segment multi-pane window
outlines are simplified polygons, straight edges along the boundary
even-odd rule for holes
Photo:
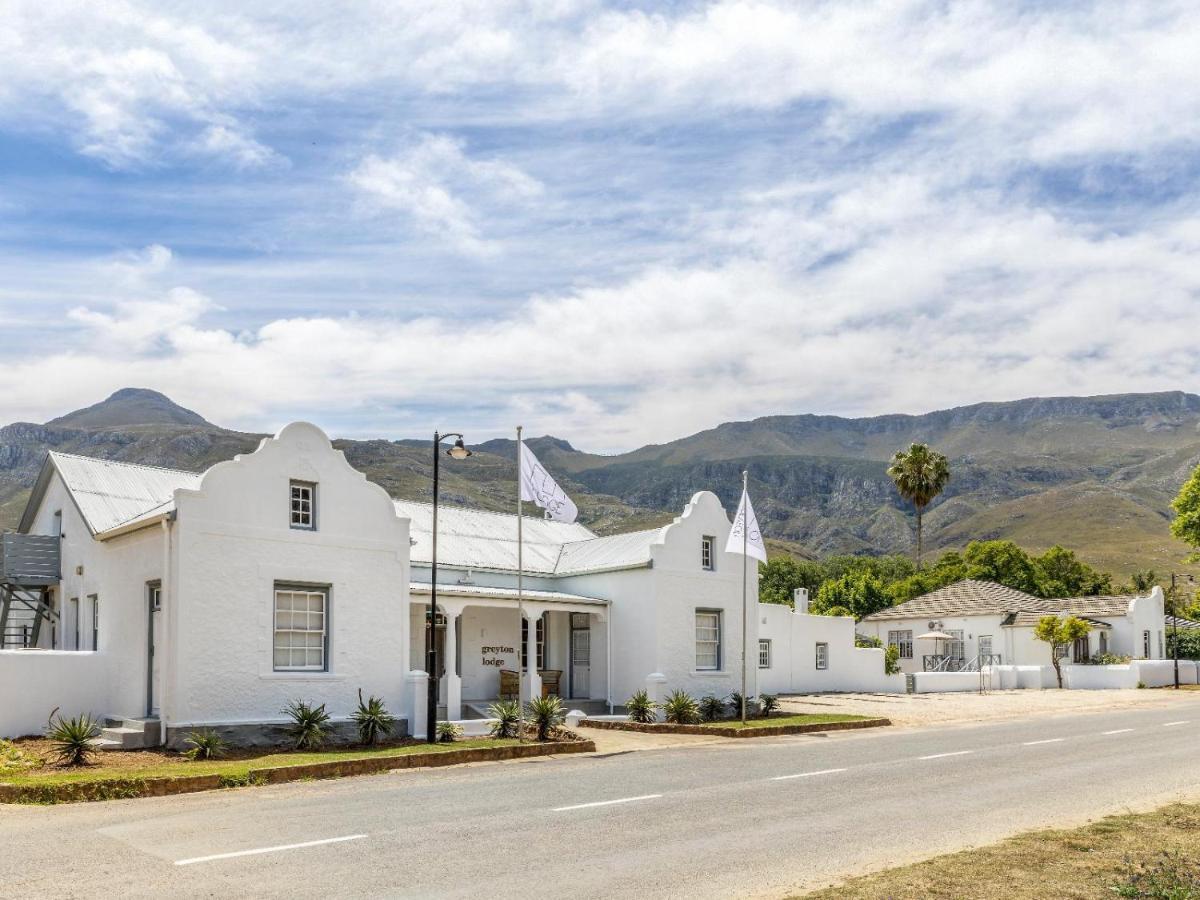
[[[701,560],[702,568],[710,571],[715,569],[715,559],[714,554],[715,538],[711,536],[704,536],[701,540]]]
[[[89,596],[91,608],[91,649],[96,652],[99,648],[98,643],[100,604],[98,596],[94,594]]]
[[[292,481],[290,485],[290,523],[292,528],[313,530],[316,526],[316,514],[315,503],[316,485],[308,482]]]
[[[280,587],[275,589],[274,612],[273,668],[278,671],[323,671],[327,670],[328,606],[328,593],[325,589]]]
[[[697,670],[719,670],[721,666],[721,631],[722,619],[720,610],[697,610],[695,614],[695,650]]]
[[[768,639],[759,639],[759,659],[758,664],[760,669],[769,669],[771,666],[771,641]]]
[[[904,659],[913,659],[913,634],[912,630],[890,630],[888,633],[887,645],[897,647],[899,651],[899,658]]]
[[[535,637],[535,648],[537,668],[540,671],[545,669],[545,620],[544,615],[536,620]],[[521,617],[521,641],[519,651],[522,671],[526,671],[525,649],[528,641],[528,618]]]
[[[1151,648],[1151,633],[1148,629],[1143,632],[1143,658],[1148,659],[1150,658]]]
[[[823,642],[818,642],[815,646],[815,666],[817,670],[824,670],[828,669],[828,644]]]

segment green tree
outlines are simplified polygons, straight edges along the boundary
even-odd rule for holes
[[[849,610],[856,620],[892,605],[892,599],[882,580],[869,571],[849,573],[834,581],[822,583],[812,607],[814,613],[826,615],[832,614],[831,609],[842,608]]]
[[[1056,616],[1043,616],[1035,627],[1034,635],[1037,640],[1049,643],[1051,651],[1051,659],[1056,675],[1059,688],[1063,688],[1063,682],[1060,657],[1063,650],[1077,640],[1087,635],[1091,627],[1083,620],[1073,616],[1062,619]]]
[[[1032,594],[1038,594],[1037,572],[1029,555],[1012,541],[1004,540],[970,542],[964,553],[965,574],[967,578],[991,581]]]
[[[1192,629],[1178,631],[1179,655],[1180,659],[1200,660],[1200,630]],[[1169,629],[1167,635],[1167,657],[1174,657],[1175,635]]]
[[[1122,590],[1123,593],[1128,593],[1147,594],[1158,582],[1156,572],[1152,569],[1134,571],[1130,577],[1130,582]]]
[[[759,602],[792,605],[794,592],[798,588],[807,588],[812,597],[825,579],[823,567],[820,563],[800,561],[788,556],[775,556],[759,566]]]
[[[895,484],[900,495],[915,506],[916,514],[916,568],[921,569],[923,550],[923,514],[925,509],[945,488],[950,479],[950,472],[947,458],[927,445],[915,443],[906,451],[897,451],[887,472]]]
[[[1032,559],[1038,596],[1050,598],[1059,598],[1089,596],[1111,593],[1112,589],[1111,577],[1095,570],[1078,559],[1073,552],[1055,544],[1041,556]]]
[[[894,581],[888,587],[888,591],[892,595],[894,603],[901,603],[948,585],[967,577],[967,566],[961,555],[954,551],[947,551],[931,566],[920,571]]]
[[[1173,535],[1200,551],[1200,467],[1198,465],[1183,486],[1171,505],[1177,516],[1170,525]],[[1200,552],[1196,552],[1193,558],[1200,558]]]

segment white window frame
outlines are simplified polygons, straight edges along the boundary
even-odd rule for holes
[[[887,646],[896,646],[899,651],[899,659],[912,659],[914,650],[913,633],[913,629],[888,630]]]
[[[829,646],[827,642],[817,642],[815,645],[815,669],[821,671],[829,669],[829,656],[828,652]]]
[[[289,483],[289,515],[290,527],[296,530],[315,531],[317,527],[317,483],[293,479]]]
[[[694,659],[696,671],[721,671],[723,662],[723,614],[721,610],[708,608],[697,608],[694,613],[694,632],[695,646]],[[707,661],[711,657],[713,664]],[[702,664],[702,653],[705,660]]]
[[[162,605],[162,584],[160,580],[147,581],[147,591],[150,608],[153,612],[161,611]]]
[[[538,672],[546,670],[545,646],[546,624],[546,614],[544,613],[536,620],[535,635],[535,654]],[[520,644],[518,653],[522,672],[528,671],[525,656],[525,650],[528,638],[528,618],[522,617]]]
[[[1143,630],[1143,658],[1148,659],[1150,658],[1151,646],[1151,630]]]
[[[764,639],[760,638],[759,642],[758,665],[759,669],[771,669],[772,661],[771,655],[772,651],[770,639]]]
[[[715,537],[707,535],[701,537],[701,564],[703,570],[710,571],[715,571]]]
[[[329,587],[289,583],[276,583],[273,592],[272,668],[277,672],[329,672],[329,634],[330,592]],[[278,657],[281,652],[287,653],[287,664],[281,664]],[[311,606],[317,597],[321,606],[315,612]],[[281,609],[280,600],[287,598],[288,608]],[[295,605],[302,597],[305,608],[297,609]],[[303,616],[303,627],[297,627],[297,616]],[[309,662],[314,653],[320,654],[317,662]],[[301,663],[296,662],[296,653],[300,653]],[[311,640],[313,635],[318,636],[316,641]],[[295,642],[302,639],[298,647]],[[285,622],[287,627],[279,627]]]

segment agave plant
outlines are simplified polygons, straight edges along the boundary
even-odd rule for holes
[[[720,698],[708,694],[699,701],[699,710],[702,719],[707,722],[712,722],[723,718],[725,711],[725,702]]]
[[[489,717],[495,720],[491,728],[491,735],[496,738],[515,738],[519,736],[519,732],[521,717],[521,703],[516,700],[500,700],[490,706],[488,712]]]
[[[669,694],[665,699],[662,707],[667,722],[678,724],[697,724],[701,718],[700,707],[696,700],[685,691],[678,689]]]
[[[396,720],[387,710],[382,699],[371,695],[364,703],[361,688],[358,692],[358,706],[352,717],[356,725],[361,744],[373,745],[382,737],[386,737],[391,734],[395,726]]]
[[[463,735],[463,727],[451,721],[441,721],[437,723],[436,732],[437,741],[440,743],[453,743]]]
[[[779,700],[776,695],[764,694],[759,699],[758,704],[761,715],[765,717],[769,717],[779,709]]]
[[[530,719],[536,727],[538,741],[547,741],[552,731],[564,722],[566,711],[564,705],[559,697],[551,695],[546,697],[535,698],[529,702],[527,709]]]
[[[331,716],[326,712],[324,703],[315,707],[305,701],[293,700],[281,711],[293,721],[289,731],[295,741],[296,749],[317,750],[325,743]]]
[[[227,750],[225,742],[215,731],[208,729],[190,732],[186,738],[186,743],[191,747],[184,753],[191,761],[216,759],[224,756]]]
[[[630,721],[643,724],[654,723],[656,719],[657,704],[650,699],[646,690],[639,690],[626,701],[625,705]]]
[[[52,743],[52,752],[61,765],[80,766],[88,764],[97,751],[93,742],[101,734],[101,726],[89,713],[70,718],[64,718],[60,715],[53,718],[49,724],[46,735]]]

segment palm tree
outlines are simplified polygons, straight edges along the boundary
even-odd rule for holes
[[[950,473],[947,458],[927,445],[914,443],[905,451],[897,451],[887,472],[894,482],[900,495],[915,506],[917,539],[916,554],[917,569],[921,568],[923,547],[922,519],[924,510],[945,488],[950,478]]]

